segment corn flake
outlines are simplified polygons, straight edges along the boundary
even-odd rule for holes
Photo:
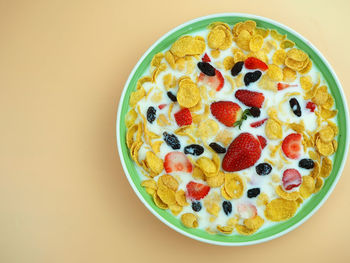
[[[181,216],[181,220],[184,226],[188,227],[189,228],[194,228],[198,227],[198,223],[197,219],[195,215],[191,213],[186,213]]]
[[[265,131],[267,138],[273,140],[282,139],[283,135],[282,128],[280,124],[275,120],[271,118],[269,118],[266,123],[265,130]]]
[[[276,222],[286,220],[294,216],[298,206],[296,202],[291,200],[281,199],[283,198],[278,198],[273,200],[266,205],[265,213],[265,217],[270,220]]]
[[[303,176],[302,179],[302,183],[299,189],[300,195],[303,199],[307,199],[313,192],[314,194],[315,187],[315,183],[314,179],[310,176]]]
[[[324,178],[328,177],[330,174],[332,170],[332,166],[333,167],[331,159],[327,158],[329,157],[324,157],[322,160],[321,168],[320,172],[320,176]]]
[[[275,65],[284,65],[285,57],[286,59],[286,54],[285,50],[281,49],[277,50],[274,54],[273,53],[272,60]]]
[[[244,184],[241,178],[238,174],[234,173],[225,173],[225,178],[224,189],[230,199],[236,199],[240,198],[243,194],[244,190]]]
[[[191,36],[183,36],[174,42],[170,49],[171,53],[176,56],[182,58],[180,57],[184,57],[188,55],[199,55],[203,53],[205,49],[205,41],[200,40],[202,39],[195,38]]]

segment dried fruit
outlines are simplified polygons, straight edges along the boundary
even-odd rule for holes
[[[240,73],[243,67],[244,63],[243,61],[239,61],[235,63],[231,70],[231,75],[235,77],[236,76]]]
[[[256,173],[259,175],[266,175],[270,174],[272,170],[272,166],[268,163],[261,163],[256,166]]]
[[[210,143],[209,145],[215,152],[220,154],[222,153],[226,153],[226,149],[218,144],[214,142]]]
[[[232,203],[229,201],[224,201],[222,204],[223,209],[225,214],[227,215],[231,214],[232,210]]]
[[[196,144],[192,144],[187,146],[184,148],[184,153],[186,154],[190,154],[195,156],[199,156],[204,153],[204,148],[200,145]]]
[[[181,148],[181,146],[180,142],[177,137],[176,135],[167,133],[168,132],[164,132],[163,134],[163,138],[167,145],[171,147],[172,149],[176,150]]]
[[[299,164],[299,167],[306,169],[313,169],[315,165],[314,161],[311,159],[303,158],[305,159],[302,159],[300,160],[298,166]]]
[[[249,111],[252,117],[253,116],[255,118],[260,116],[260,112],[261,113],[259,108],[257,107],[251,107],[249,110]]]
[[[173,93],[169,91],[168,93],[167,91],[167,97],[168,95],[169,99],[173,101],[173,102],[177,102],[177,98]]]
[[[259,70],[253,72],[249,72],[244,75],[244,80],[245,86],[249,86],[250,83],[256,82],[260,78],[262,74],[261,71],[257,71]]]
[[[215,68],[213,66],[206,62],[198,62],[197,65],[198,67],[201,71],[202,72],[206,75],[209,76],[215,76]]]
[[[301,108],[299,103],[297,99],[295,98],[291,98],[289,101],[290,106],[293,112],[296,116],[300,117],[302,113],[301,112]]]
[[[247,197],[249,198],[253,198],[257,197],[260,193],[260,188],[251,188],[253,189],[249,189],[247,192]]]
[[[193,201],[191,206],[193,211],[198,212],[202,209],[202,206],[200,202],[198,201]]]

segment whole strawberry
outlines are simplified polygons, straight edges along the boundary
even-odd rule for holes
[[[257,162],[261,155],[261,148],[259,140],[250,133],[242,133],[236,137],[229,147],[226,154],[223,159],[222,166],[223,170],[229,172],[233,172],[242,170],[248,168],[252,166]]]
[[[239,105],[231,101],[219,101],[211,104],[210,108],[211,112],[216,119],[225,125],[229,127],[232,127],[237,120],[239,120],[242,114],[242,111]]]

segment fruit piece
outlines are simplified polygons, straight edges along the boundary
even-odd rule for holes
[[[156,109],[154,107],[150,106],[147,111],[147,118],[148,122],[152,124],[153,122],[156,118]]]
[[[303,158],[305,159],[302,159],[300,160],[298,166],[299,164],[299,167],[306,169],[313,169],[315,164],[314,165],[314,161],[311,159]]]
[[[314,112],[316,108],[316,104],[310,101],[309,101],[306,106],[306,108],[307,108],[312,112]]]
[[[186,186],[187,192],[187,196],[192,199],[199,200],[203,198],[207,195],[210,190],[210,187],[207,185],[202,184],[191,181]]]
[[[192,144],[187,146],[184,148],[184,153],[186,154],[190,154],[195,156],[199,156],[200,155],[204,152],[204,148],[200,145],[196,144]]]
[[[168,105],[166,104],[161,104],[157,106],[159,107],[157,108],[162,109]]]
[[[176,150],[181,148],[181,145],[178,139],[174,134],[170,134],[166,132],[163,133],[163,138],[167,145],[171,147],[172,149]]]
[[[242,111],[239,105],[231,101],[219,101],[211,104],[210,108],[211,112],[218,121],[229,127],[232,127],[236,121],[241,115]]]
[[[170,152],[165,156],[164,163],[164,168],[166,172],[166,173],[177,172],[182,172],[191,173],[192,171],[192,165],[191,163],[186,156],[186,155],[181,152]]]
[[[249,189],[247,192],[247,197],[249,198],[253,198],[259,195],[260,193],[260,188],[251,188],[253,189]]]
[[[177,124],[180,126],[190,125],[192,122],[192,118],[190,110],[188,108],[184,108],[174,114],[175,119]]]
[[[177,98],[172,92],[168,91],[167,94],[167,95],[170,99],[171,100],[174,102],[177,102]]]
[[[211,62],[211,60],[209,56],[208,56],[206,52],[202,58],[202,61],[205,62]]]
[[[237,99],[247,106],[261,108],[263,103],[265,99],[263,93],[256,92],[247,90],[238,90],[237,92],[236,90],[235,96]]]
[[[221,73],[217,70],[215,70],[215,76],[208,76],[203,73],[200,73],[198,80],[204,84],[209,86],[217,91],[220,91],[224,85],[224,79]]]
[[[241,218],[246,219],[248,219],[256,216],[257,214],[257,209],[253,204],[247,203],[242,203],[237,205],[237,210]]]
[[[232,212],[232,205],[230,201],[224,201],[222,204],[223,209],[225,214],[228,215]]]
[[[197,64],[198,68],[202,71],[201,72],[208,76],[215,76],[215,68],[213,66],[206,62],[198,62]]]
[[[226,149],[218,144],[214,142],[210,143],[209,145],[215,152],[220,154],[221,153],[226,153]]]
[[[193,201],[191,206],[192,206],[193,211],[198,212],[201,210],[202,206],[200,202],[198,201]]]
[[[297,84],[291,85],[293,84],[282,83],[278,83],[277,86],[277,88],[279,91],[290,87],[296,87],[298,86]]]
[[[241,120],[236,121],[233,126],[235,127],[238,126],[240,130],[243,123],[245,119],[246,120],[248,116],[251,116],[250,109],[247,109],[245,110],[244,111],[240,119]]]
[[[257,107],[251,107],[249,110],[249,111],[252,117],[253,116],[255,118],[260,116],[260,112],[261,113],[259,108]]]
[[[295,169],[288,169],[284,171],[282,179],[284,189],[286,190],[290,190],[300,185],[302,181],[302,178],[299,172]]]
[[[262,74],[261,71],[255,71],[253,72],[249,72],[245,74],[244,79],[245,86],[249,86],[249,84],[255,82],[260,78]]]
[[[268,68],[267,64],[266,64],[262,61],[254,57],[248,57],[244,62],[245,67],[248,69],[259,69],[263,71],[267,70]]]
[[[302,148],[301,144],[301,140],[302,138],[301,134],[295,133],[291,133],[293,134],[290,134],[283,140],[282,145],[282,150],[286,156],[287,157],[291,159],[298,159],[300,155],[301,148]]]
[[[222,162],[222,166],[223,170],[230,172],[239,171],[250,167],[254,165],[260,157],[261,151],[260,143],[252,134],[248,133],[242,133],[236,137],[229,147],[224,157]]]
[[[233,76],[237,76],[241,71],[243,67],[244,63],[243,61],[238,61],[240,62],[235,63],[231,70],[231,75]]]
[[[267,120],[267,118],[264,119],[256,122],[251,123],[250,125],[252,128],[256,128],[262,126]]]
[[[289,103],[292,110],[295,115],[299,117],[301,116],[301,110],[300,105],[297,99],[295,98],[293,98],[289,100]]]
[[[267,140],[262,136],[259,135],[257,136],[259,141],[261,145],[261,148],[264,149],[267,144]]]
[[[270,174],[272,170],[272,166],[268,163],[260,163],[260,164],[256,166],[256,173],[259,175],[266,175]]]

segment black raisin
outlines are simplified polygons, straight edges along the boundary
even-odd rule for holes
[[[253,107],[249,109],[250,114],[254,117],[259,117],[261,112],[260,113],[260,109],[256,107]]]
[[[180,142],[179,141],[177,137],[173,134],[169,134],[166,132],[164,132],[163,135],[164,140],[168,146],[169,146],[173,149],[176,150],[181,148]]]
[[[260,163],[260,164],[256,166],[256,171],[258,175],[268,175],[272,170],[272,166],[268,163]]]
[[[148,122],[152,124],[153,122],[156,118],[156,109],[154,107],[150,106],[147,111],[147,118]]]
[[[261,77],[262,73],[263,72],[256,70],[258,71],[250,72],[246,73],[244,77],[244,81],[246,87],[247,86],[251,83],[255,82]]]
[[[247,192],[248,199],[249,198],[253,198],[259,195],[260,193],[260,188],[251,188],[253,189],[249,189]]]
[[[224,201],[222,205],[223,209],[225,214],[228,215],[232,212],[232,205],[230,201]]]
[[[289,100],[289,103],[291,108],[293,112],[296,116],[300,117],[302,113],[301,112],[301,108],[299,103],[297,99],[295,98],[293,98]]]
[[[233,76],[237,76],[241,71],[243,67],[244,63],[243,61],[238,61],[240,62],[235,63],[231,70],[231,75]]]
[[[306,159],[301,159],[299,162],[299,167],[306,169],[313,169],[314,167],[314,161],[312,159],[308,159],[304,158]]]
[[[167,95],[170,99],[171,100],[174,102],[177,102],[177,98],[173,93],[169,91],[168,93],[167,91]]]
[[[202,72],[206,75],[209,76],[215,76],[215,68],[208,63],[206,62],[198,62],[197,67],[198,65],[198,67],[201,71]]]
[[[184,148],[184,152],[185,154],[189,154],[197,156],[201,155],[204,151],[204,148],[200,145],[196,144],[193,144],[189,145]]]
[[[202,206],[200,202],[196,201],[195,201],[193,202],[192,203],[192,207],[193,211],[198,212],[201,210]]]
[[[218,144],[214,142],[213,142],[208,145],[217,153],[226,153],[226,149]]]

